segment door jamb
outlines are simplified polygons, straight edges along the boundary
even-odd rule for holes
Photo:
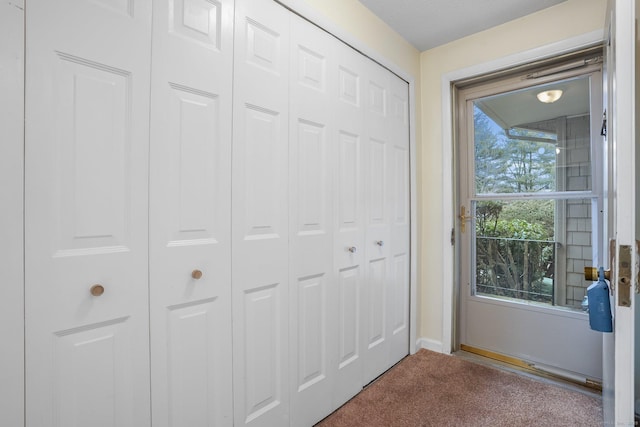
[[[455,210],[457,193],[455,188],[454,147],[454,129],[455,125],[454,116],[455,101],[452,89],[453,83],[457,81],[551,57],[560,55],[583,48],[593,46],[603,42],[603,31],[594,31],[553,43],[447,73],[442,75],[441,83],[442,97],[442,127],[443,131],[442,152],[443,177],[451,177],[443,180],[442,225],[443,223],[441,240],[443,256],[442,280],[443,278],[442,352],[449,354],[456,350],[458,345],[456,328],[458,315],[457,310],[457,258],[454,247],[451,243],[451,232],[457,225],[455,221]]]
[[[0,150],[0,231],[4,245],[0,248],[0,257],[5,266],[0,272],[0,333],[4,340],[4,347],[0,360],[0,377],[3,381],[0,385],[0,425],[24,425],[25,416],[24,325],[24,142],[25,33],[25,0],[19,0],[0,3],[0,66],[2,77],[0,84],[0,126],[3,130],[3,140]]]

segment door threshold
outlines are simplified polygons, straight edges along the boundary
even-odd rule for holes
[[[489,359],[493,362],[492,365],[505,368],[506,367],[517,372],[531,374],[536,377],[543,378],[558,383],[571,384],[585,388],[592,392],[596,392],[601,396],[602,388],[602,384],[600,381],[580,376],[558,369],[542,365],[483,349],[461,344],[460,349],[462,352],[477,356],[484,359]]]

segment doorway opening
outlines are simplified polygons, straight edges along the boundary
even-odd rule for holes
[[[589,284],[584,277],[584,267],[601,265],[605,239],[603,223],[604,204],[603,173],[605,154],[599,135],[602,113],[602,53],[599,47],[563,57],[455,84],[456,110],[456,145],[457,189],[456,256],[458,280],[459,310],[456,348],[473,349],[523,361],[530,366],[587,384],[598,384],[602,378],[602,337],[589,329],[585,295]]]

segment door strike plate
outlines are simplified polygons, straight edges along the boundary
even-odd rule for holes
[[[619,245],[618,264],[618,278],[617,282],[618,288],[618,306],[631,307],[632,265],[632,249],[630,245]]]
[[[636,294],[640,294],[640,274],[637,273],[640,269],[640,240],[636,240],[636,250],[635,254],[636,262],[635,260],[636,266],[636,273],[635,288],[635,292]]]

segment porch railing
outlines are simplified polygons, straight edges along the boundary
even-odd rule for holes
[[[477,236],[476,241],[475,255],[476,283],[476,294],[507,297],[553,304],[554,282],[555,242],[551,241]]]

